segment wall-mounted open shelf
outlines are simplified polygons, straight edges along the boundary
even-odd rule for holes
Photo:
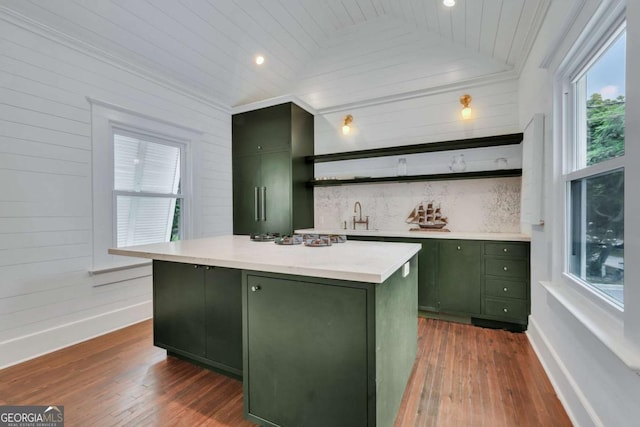
[[[513,177],[522,175],[522,169],[501,169],[503,170],[480,171],[420,175],[394,176],[384,177],[367,177],[344,179],[331,179],[313,180],[308,183],[312,186],[333,186],[349,184],[369,183],[392,182],[430,181],[437,180],[477,179],[482,178],[490,178]]]
[[[439,142],[355,151],[326,154],[305,157],[307,161],[317,163],[359,159],[377,157],[416,154],[432,152],[458,150],[521,144],[523,137],[522,133]],[[349,184],[395,182],[471,179],[513,177],[522,175],[522,169],[499,169],[495,170],[489,170],[449,173],[441,173],[422,175],[392,176],[378,177],[358,177],[342,179],[325,179],[308,181],[308,185],[315,186],[332,186]]]
[[[334,153],[310,156],[306,157],[306,161],[316,163],[376,157],[400,155],[424,153],[430,152],[447,151],[509,145],[513,145],[521,143],[523,139],[523,133],[516,133],[496,136],[464,139],[430,143],[418,144],[374,149]]]

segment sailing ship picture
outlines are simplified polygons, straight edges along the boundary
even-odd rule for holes
[[[441,209],[439,203],[436,208],[433,201],[422,202],[415,206],[405,221],[407,224],[415,224],[419,226],[419,228],[415,228],[410,230],[434,230],[449,231],[443,228],[447,225],[447,218],[442,216]]]

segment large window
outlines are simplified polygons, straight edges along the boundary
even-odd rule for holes
[[[180,184],[182,168],[183,150],[180,143],[163,140],[147,135],[136,134],[115,128],[113,136],[114,180],[115,230],[117,247],[164,242],[179,239],[181,232],[180,209],[182,197]]]
[[[109,248],[190,238],[193,234],[192,207],[193,200],[192,171],[193,150],[198,148],[196,141],[202,138],[202,132],[166,120],[145,115],[110,103],[88,98],[91,104],[93,224],[93,263],[90,271],[94,274],[127,268],[141,264],[140,259],[111,255],[107,252]]]
[[[574,280],[598,293],[601,297],[623,308],[624,260],[625,111],[625,69],[626,31],[622,26],[610,36],[594,56],[585,58],[584,65],[577,70],[567,89],[570,101],[567,107],[568,114],[567,157],[565,178],[568,195],[567,205],[568,219],[567,272]]]

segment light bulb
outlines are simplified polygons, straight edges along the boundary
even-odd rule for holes
[[[464,107],[461,112],[462,117],[465,121],[466,120],[471,118],[472,109],[469,107]]]
[[[455,0],[443,0],[443,5],[447,7],[453,7],[455,4]]]
[[[343,136],[344,135],[348,135],[350,132],[350,124],[352,123],[353,119],[353,117],[349,114],[344,117],[344,119],[342,129]]]
[[[260,55],[257,55],[255,59],[255,63],[258,65],[262,65],[265,61],[265,60],[264,56]]]

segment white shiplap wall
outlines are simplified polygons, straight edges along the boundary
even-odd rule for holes
[[[518,123],[517,80],[501,82],[438,93],[374,105],[346,108],[315,116],[315,153],[319,154],[480,137],[522,132]],[[519,204],[487,202],[491,197],[464,207],[454,200],[462,191],[461,185],[473,188],[476,194],[495,194],[497,188],[510,188],[509,194],[520,195],[520,180],[512,178],[498,178],[485,180],[401,184],[355,185],[315,189],[314,198],[316,227],[337,227],[350,217],[355,200],[366,201],[366,214],[370,216],[374,228],[400,230],[409,229],[403,220],[414,205],[422,200],[437,197],[447,215],[457,219],[451,223],[451,229],[476,232],[519,231]],[[375,158],[316,164],[315,177],[387,176],[395,174],[397,157]],[[497,168],[494,159],[501,157],[509,159],[509,168],[521,168],[521,146],[508,146],[476,150],[462,150],[454,152],[465,154],[468,170],[489,169]],[[400,156],[406,158],[409,174],[447,172],[453,152]],[[468,121],[461,120],[459,97],[466,93],[472,94],[473,117]],[[345,114],[353,115],[353,131],[345,137],[340,131]],[[480,218],[500,218],[499,223],[483,222]],[[474,212],[474,218],[465,218],[463,212]],[[393,195],[394,201],[392,210],[388,199]]]
[[[92,165],[91,107],[86,97],[102,100],[157,119],[190,127],[203,133],[201,139],[193,142],[193,238],[231,232],[231,181],[230,114],[224,109],[181,91],[164,82],[152,80],[94,53],[73,47],[63,37],[0,11],[0,200],[0,368],[151,316],[151,280],[149,267],[92,276],[87,273],[92,267]]]
[[[523,131],[518,124],[518,95],[517,80],[513,79],[496,83],[487,83],[471,87],[461,88],[365,106],[342,107],[328,112],[321,112],[315,116],[315,153],[318,154],[451,140],[489,136]],[[460,117],[461,105],[458,98],[466,92],[472,96],[473,115],[471,120],[463,121]],[[350,113],[353,117],[353,131],[347,136],[342,135],[341,130],[344,117]]]
[[[640,352],[637,335],[640,322],[640,304],[638,259],[640,236],[635,213],[640,209],[637,187],[640,155],[638,142],[640,129],[638,125],[640,86],[636,77],[640,71],[640,1],[621,2],[614,0],[580,0],[573,2],[554,2],[522,74],[520,84],[520,122],[525,126],[536,113],[545,114],[543,191],[545,226],[533,226],[531,236],[531,311],[527,335],[573,424],[577,426],[637,426],[640,418],[640,375],[637,369]],[[565,62],[573,47],[578,45],[580,54],[589,50],[580,44],[599,34],[624,6],[626,9],[627,38],[626,105],[627,111],[625,156],[628,160],[624,178],[629,185],[625,190],[625,230],[625,292],[625,311],[619,313],[620,320],[608,320],[614,316],[595,302],[600,298],[588,292],[580,292],[581,287],[571,286],[564,276],[565,197],[561,147],[563,134],[561,93],[558,73],[566,72]]]

